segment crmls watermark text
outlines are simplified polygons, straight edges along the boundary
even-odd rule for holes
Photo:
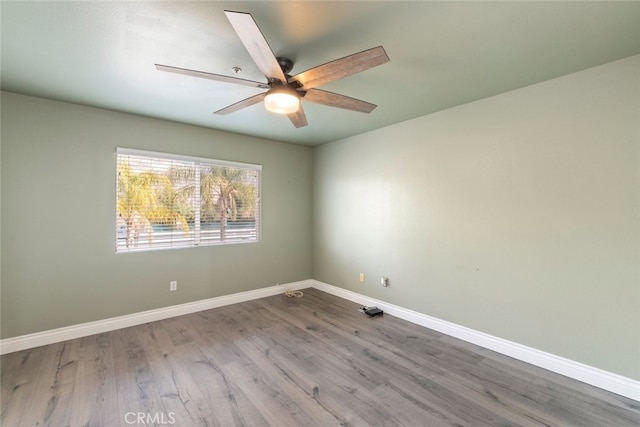
[[[140,412],[127,412],[124,417],[125,423],[133,425],[133,424],[148,425],[170,425],[175,424],[175,413],[171,412],[167,413],[158,412],[154,413]]]

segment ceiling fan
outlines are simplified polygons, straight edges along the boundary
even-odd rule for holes
[[[266,83],[217,74],[158,64],[154,64],[158,70],[196,77],[254,87],[268,90],[240,101],[214,112],[216,114],[225,115],[264,101],[266,108],[270,111],[287,115],[296,128],[305,127],[308,123],[300,100],[366,113],[370,113],[377,105],[354,98],[318,89],[316,87],[369,69],[390,61],[383,47],[379,46],[332,61],[292,76],[288,74],[294,65],[289,58],[275,56],[251,14],[243,12],[225,11],[226,16],[259,69],[267,79]]]

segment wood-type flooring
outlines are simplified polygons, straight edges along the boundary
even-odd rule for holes
[[[279,295],[8,354],[1,357],[1,426],[129,426],[133,425],[220,426],[471,426],[597,426],[616,427],[640,425],[640,403],[547,371],[388,315],[369,317],[357,311],[358,305],[315,289],[305,289],[302,299]]]

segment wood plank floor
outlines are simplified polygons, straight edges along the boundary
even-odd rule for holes
[[[137,425],[226,426],[634,426],[640,425],[640,403],[569,379],[387,315],[371,318],[357,311],[358,305],[314,289],[305,289],[303,298],[289,298],[279,295],[5,355],[1,359],[1,426],[124,426]]]

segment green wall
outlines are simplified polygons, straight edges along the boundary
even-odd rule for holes
[[[2,339],[25,334],[304,279],[313,278],[538,349],[640,380],[640,56],[626,59],[312,149],[147,118],[2,92],[1,169]],[[263,164],[263,239],[261,243],[122,254],[114,254],[115,150],[117,146]],[[381,274],[390,277],[390,288],[378,285]],[[179,280],[178,292],[167,291],[170,280]],[[359,272],[367,274],[365,284],[358,281]]]
[[[635,379],[640,379],[640,55],[318,147],[314,157],[314,279],[344,288],[499,337]],[[390,277],[389,289],[379,284],[381,275]],[[367,274],[365,284],[358,281],[359,272]]]
[[[71,325],[310,278],[311,274],[311,230],[312,148],[303,147],[136,116],[2,92],[1,162],[2,208],[2,270],[1,307],[2,339]],[[258,243],[122,254],[114,254],[115,224],[115,151],[118,146],[251,163],[262,164],[262,241]],[[170,280],[178,280],[178,292],[169,292]]]

